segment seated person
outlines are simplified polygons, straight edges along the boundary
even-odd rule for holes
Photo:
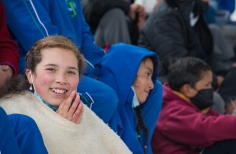
[[[141,46],[156,52],[159,55],[162,68],[159,76],[159,80],[163,83],[167,81],[169,61],[174,58],[193,57],[200,58],[206,62],[210,65],[214,74],[214,79],[216,82],[214,88],[216,92],[219,90],[221,85],[225,80],[225,77],[230,70],[233,66],[232,58],[234,57],[234,52],[226,41],[221,33],[219,28],[213,25],[209,27],[206,22],[204,17],[204,13],[208,8],[208,0],[162,0],[154,11],[150,16],[142,29],[139,44]],[[216,93],[214,95],[214,107],[219,113],[224,113],[224,102],[222,99],[218,99],[220,96]]]
[[[203,61],[199,59],[190,57],[173,60],[169,67],[168,82],[163,85],[164,89],[163,101],[163,105],[160,116],[156,125],[152,140],[153,154],[161,153],[170,154],[176,153],[187,154],[198,154],[202,151],[202,154],[218,154],[227,153],[232,154],[236,153],[236,135],[235,131],[236,123],[236,117],[229,115],[221,115],[211,109],[213,102],[213,90],[211,86],[212,82],[212,72],[209,66]]]
[[[139,45],[146,48],[156,52],[159,56],[162,64],[162,70],[161,74],[163,77],[163,81],[167,81],[165,77],[168,75],[168,70],[169,62],[172,58],[193,57],[200,58],[205,61],[211,66],[214,73],[217,77],[218,86],[220,86],[223,81],[225,76],[228,72],[233,66],[231,59],[235,56],[232,50],[231,50],[226,54],[225,50],[222,50],[221,44],[216,41],[213,36],[205,20],[204,15],[208,8],[208,0],[162,0],[152,14],[147,20],[141,31],[141,37],[140,35]]]
[[[117,120],[113,123],[109,123],[110,127],[117,133],[126,144],[132,152],[132,153],[137,154],[145,153],[152,154],[151,143],[150,143],[155,126],[156,122],[158,118],[162,103],[162,87],[159,81],[157,81],[158,71],[159,64],[157,55],[153,52],[136,46],[120,43],[112,46],[111,47],[108,52],[103,58],[101,62],[95,70],[97,69],[100,74],[98,74],[98,80],[102,81],[112,87],[116,92],[118,96],[119,100],[118,106],[116,112],[116,116]]]
[[[117,95],[110,87],[96,80],[95,80],[93,72],[94,70],[94,66],[98,63],[105,53],[101,48],[97,47],[94,43],[94,38],[90,31],[90,29],[84,18],[80,2],[80,0],[69,0],[63,1],[53,0],[23,1],[16,1],[2,0],[6,11],[7,21],[7,25],[12,34],[11,37],[16,41],[19,48],[20,57],[19,64],[19,73],[24,74],[26,63],[25,58],[27,53],[35,42],[47,36],[62,35],[67,37],[74,41],[74,43],[78,46],[79,50],[84,56],[87,66],[83,77],[79,83],[78,90],[82,95],[81,99],[107,124],[112,118],[116,107],[118,103]]]
[[[4,8],[2,2],[0,1],[0,42],[0,74],[1,78],[0,83],[0,87],[4,85],[6,80],[14,75],[16,75],[18,72],[18,66],[19,56],[18,49],[16,43],[12,40],[10,39],[10,35],[7,28],[6,23],[6,18]]]
[[[86,20],[90,26],[95,39],[95,44],[99,46],[104,46],[104,44],[113,44],[121,42],[129,44],[136,44],[139,36],[139,30],[142,26],[144,24],[146,15],[143,7],[137,3],[133,3],[132,0],[118,0],[114,1],[108,0],[82,0],[83,11],[85,16]]]
[[[117,135],[100,119],[87,107],[83,105],[80,99],[80,95],[76,91],[78,83],[83,71],[84,65],[83,57],[75,44],[67,38],[60,36],[50,36],[36,42],[26,56],[26,76],[18,76],[8,81],[7,85],[0,90],[0,95],[2,98],[0,101],[0,106],[2,106],[8,114],[15,113],[19,113],[27,115],[33,118],[37,124],[41,133],[46,146],[49,153],[100,153],[104,154],[109,153],[123,153],[121,154],[131,153],[127,147]],[[34,94],[25,90],[27,86],[33,86],[34,90]]]
[[[12,114],[7,116],[4,110],[0,107],[0,136],[1,140],[0,145],[0,150],[2,154],[32,154],[48,154],[48,153],[45,147],[42,137],[38,128],[35,122],[29,117],[24,115],[16,114]]]

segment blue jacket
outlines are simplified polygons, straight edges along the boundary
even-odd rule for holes
[[[117,119],[116,123],[109,123],[109,125],[122,139],[133,153],[143,153],[142,147],[137,137],[136,130],[137,122],[137,118],[134,110],[132,107],[132,102],[134,93],[131,87],[134,81],[139,68],[139,66],[143,58],[153,56],[158,60],[157,54],[146,49],[138,47],[132,45],[128,45],[121,43],[111,46],[108,52],[103,58],[101,62],[96,67],[94,72],[99,72],[98,76],[98,80],[102,81],[111,87],[115,90],[118,96],[119,101],[118,105],[118,109],[115,115]],[[153,77],[153,82],[155,83],[157,76],[157,72]],[[156,119],[152,121],[156,124]],[[147,101],[143,104],[146,105]]]
[[[218,4],[218,8],[222,10],[227,10],[231,12],[232,13],[235,9],[235,0],[216,0]]]
[[[19,114],[13,114],[7,115],[5,111],[4,111],[2,107],[0,107],[0,136],[1,140],[0,145],[0,153],[5,154],[24,154],[28,153],[41,154],[48,154],[47,150],[44,144],[43,139],[35,121],[31,118],[27,116]]]
[[[15,39],[19,46],[19,50],[21,58],[19,64],[20,62],[20,71],[22,72],[25,67],[25,56],[33,44],[38,40],[44,37],[52,35],[63,35],[73,40],[87,60],[88,68],[87,72],[90,76],[93,71],[94,65],[99,62],[99,61],[104,54],[103,50],[94,44],[94,38],[90,31],[90,29],[84,18],[84,16],[81,7],[80,0],[41,0],[31,1],[25,0],[19,1],[7,0],[3,0],[4,6],[6,11],[7,19],[7,24],[12,34],[13,39]]]

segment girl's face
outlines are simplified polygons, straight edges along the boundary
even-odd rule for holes
[[[36,67],[34,74],[33,73],[31,77],[31,73],[29,69],[26,70],[26,74],[29,82],[31,84],[33,84],[35,91],[39,94],[42,99],[48,103],[53,106],[58,107],[62,101],[66,99],[71,93],[72,91],[76,90],[79,80],[79,76],[78,61],[75,55],[72,51],[64,49],[58,48],[52,48],[50,49],[45,49],[41,51],[42,56],[42,60]]]
[[[138,71],[136,78],[133,84],[134,89],[137,96],[138,100],[140,104],[144,103],[149,95],[150,91],[150,90],[154,88],[154,85],[152,80],[153,70],[153,63],[151,59],[150,58],[146,58],[148,59],[143,60],[140,65]]]

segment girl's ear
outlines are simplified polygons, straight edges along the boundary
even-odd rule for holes
[[[188,84],[184,84],[181,88],[180,92],[183,94],[188,98],[192,98],[194,96],[194,92],[192,87]]]
[[[31,70],[27,69],[26,69],[25,73],[27,77],[29,83],[32,84],[33,84],[32,78],[32,74]]]

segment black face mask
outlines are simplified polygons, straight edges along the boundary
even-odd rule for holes
[[[199,15],[203,14],[208,10],[209,6],[207,2],[204,2],[200,0],[194,0],[195,2],[193,10],[193,12],[195,15]]]
[[[198,92],[193,98],[190,98],[191,102],[200,110],[206,109],[207,108],[213,105],[213,92],[214,92],[212,88],[210,89],[203,89],[199,91]]]

